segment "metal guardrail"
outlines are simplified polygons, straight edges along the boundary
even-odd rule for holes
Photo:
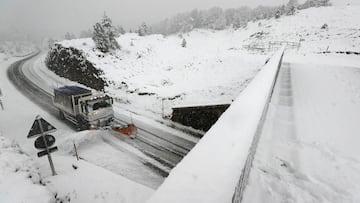
[[[262,131],[263,127],[269,107],[270,102],[274,91],[274,89],[280,70],[284,53],[284,51],[283,51],[277,67],[276,75],[271,87],[271,90],[268,95],[267,98],[266,104],[264,108],[259,122],[253,139],[252,142],[244,167],[242,170],[239,180],[234,192],[232,200],[232,203],[240,203],[242,200],[246,186],[247,186],[252,165],[256,152],[258,144]]]

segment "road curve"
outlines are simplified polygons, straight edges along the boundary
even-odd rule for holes
[[[10,80],[17,89],[20,92],[30,99],[32,101],[37,104],[46,111],[55,116],[56,118],[58,110],[52,105],[52,97],[46,92],[39,88],[30,80],[25,76],[21,69],[21,67],[26,61],[31,59],[37,56],[40,52],[39,51],[25,58],[15,62],[11,64],[7,71],[7,75]]]
[[[158,161],[168,168],[170,169],[177,165],[182,159],[191,149],[196,144],[178,137],[165,135],[166,136],[160,136],[156,133],[154,133],[147,129],[138,127],[138,134],[135,139],[131,139],[121,136],[115,136],[138,149],[150,157]],[[7,75],[10,80],[19,91],[43,109],[56,117],[58,116],[58,110],[52,104],[52,95],[41,88],[29,79],[23,72],[22,67],[26,61],[38,56],[40,52],[37,52],[25,58],[11,64],[7,71]],[[117,118],[115,120],[121,124],[126,124],[126,122]],[[168,171],[162,171],[161,174],[167,177]]]

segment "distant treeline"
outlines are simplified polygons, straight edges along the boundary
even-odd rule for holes
[[[289,2],[285,5],[273,7],[267,6],[259,6],[253,9],[247,7],[233,8],[224,10],[218,7],[214,7],[207,10],[199,10],[195,9],[190,12],[182,13],[178,14],[173,17],[164,20],[151,26],[151,33],[164,34],[166,35],[181,32],[188,32],[196,28],[204,28],[217,30],[221,30],[230,27],[237,29],[242,27],[246,27],[248,22],[264,19],[275,18],[279,18],[283,15],[293,15],[298,10],[304,9],[312,7],[329,6],[331,5],[329,0],[308,0],[302,4],[298,4],[297,0],[289,0]]]

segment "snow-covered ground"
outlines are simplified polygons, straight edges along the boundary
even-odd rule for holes
[[[359,137],[360,127],[358,122],[360,118],[360,67],[349,67],[338,65],[313,65],[301,63],[284,64],[278,85],[275,91],[267,119],[259,145],[248,187],[245,194],[244,202],[360,202],[360,180]]]
[[[360,35],[359,24],[359,6],[347,7],[313,8],[302,11],[296,16],[285,17],[279,20],[262,21],[260,26],[256,22],[248,28],[265,26],[265,30],[269,32],[266,36],[255,41],[265,43],[271,40],[292,40],[304,37],[301,48],[297,51],[288,50],[285,58],[285,62],[277,85],[260,141],[243,202],[359,202],[360,186],[359,182],[360,162],[358,155],[360,141],[358,136],[360,115],[359,91],[360,87],[360,59],[359,55],[331,54],[315,54],[321,51],[352,51],[359,52]],[[247,119],[253,118],[242,111],[253,111],[259,107],[249,92],[260,94],[263,90],[253,88],[259,78],[263,76],[264,68],[234,102],[213,127],[209,130],[198,144],[172,172],[149,202],[230,202],[235,189],[234,182],[238,181],[248,150],[234,152],[238,146],[249,147],[250,143],[246,141],[246,135],[255,134],[241,128],[245,123],[248,130],[251,126]],[[325,23],[334,26],[324,31],[319,28]],[[232,167],[239,165],[236,170]],[[263,77],[261,82],[267,81]],[[242,120],[242,116],[248,118]],[[246,98],[250,100],[247,104]]]
[[[248,153],[252,144],[253,137],[257,129],[257,126],[267,102],[267,100],[277,73],[277,68],[283,53],[283,48],[276,53],[248,86],[238,97],[223,115],[219,119],[192,150],[172,171],[169,176],[152,197],[149,201],[153,203],[172,202],[231,202],[232,196],[242,169],[245,165]]]
[[[85,52],[88,59],[98,68],[104,71],[106,79],[112,82],[107,89],[111,95],[118,99],[117,109],[125,109],[158,119],[161,114],[161,101],[165,97],[165,113],[169,115],[172,105],[181,105],[211,103],[228,103],[237,97],[242,99],[234,103],[215,126],[209,131],[195,148],[173,171],[165,183],[153,197],[152,202],[177,202],[219,202],[230,201],[247,153],[246,147],[251,143],[251,130],[257,123],[247,119],[255,115],[244,116],[251,110],[259,111],[259,93],[265,91],[260,86],[271,78],[258,73],[270,53],[254,53],[242,47],[253,42],[266,45],[270,41],[284,40],[302,43],[298,50],[288,50],[285,59],[290,64],[291,80],[284,79],[285,90],[276,90],[274,95],[282,99],[285,104],[275,99],[272,103],[260,142],[249,184],[244,197],[244,202],[358,202],[360,186],[358,148],[360,141],[356,135],[360,130],[357,124],[359,112],[359,71],[360,63],[359,56],[339,54],[318,54],[318,52],[359,51],[360,43],[360,5],[354,5],[355,0],[342,1],[336,0],[335,7],[313,8],[301,11],[294,16],[284,16],[280,18],[250,23],[246,29],[217,31],[198,30],[178,36],[174,35],[166,37],[159,35],[140,37],[134,34],[123,35],[118,40],[123,49],[106,55],[94,50],[92,39],[82,39],[60,42],[65,46],[73,46]],[[139,152],[121,142],[117,143],[100,132],[90,132],[74,133],[71,129],[18,93],[6,78],[6,69],[15,59],[0,53],[0,84],[5,111],[0,111],[0,133],[8,139],[0,140],[6,143],[16,141],[27,155],[19,155],[17,148],[11,149],[21,161],[25,161],[24,167],[29,166],[34,173],[38,174],[45,186],[39,185],[37,180],[24,178],[29,172],[14,173],[3,166],[6,175],[0,177],[0,197],[15,198],[24,199],[28,197],[26,192],[19,194],[7,187],[8,183],[16,186],[20,182],[31,191],[47,199],[59,198],[65,201],[78,202],[144,202],[152,195],[153,190],[124,178],[123,176],[151,187],[162,181],[153,174],[141,168],[143,161],[150,161]],[[55,134],[60,151],[53,153],[58,176],[52,177],[45,157],[38,159],[31,139],[26,139],[26,135],[37,113],[60,129]],[[44,77],[50,77],[39,84],[50,91],[54,81],[60,80],[44,69],[44,55],[35,61]],[[80,156],[85,159],[77,162],[73,156],[72,146],[73,140],[78,147]],[[10,167],[7,157],[3,160],[0,153],[0,163]],[[182,38],[187,40],[187,48],[181,47]],[[243,91],[251,80],[256,83]],[[146,119],[148,125],[156,123]],[[237,129],[248,129],[243,131],[231,132]],[[189,195],[186,190],[190,190],[195,195]],[[328,28],[320,29],[326,23]],[[138,93],[151,93],[142,96]],[[20,178],[7,179],[12,176]],[[352,6],[346,6],[349,1]],[[287,72],[280,77],[286,77]]]
[[[46,203],[54,201],[55,199],[52,193],[43,185],[41,176],[38,167],[35,163],[34,160],[24,153],[16,143],[7,138],[3,137],[0,132],[0,202],[33,202]]]
[[[105,143],[109,139],[101,132],[91,132],[73,133],[72,129],[43,110],[18,92],[8,79],[6,72],[9,65],[20,58],[10,58],[6,61],[0,61],[0,86],[3,96],[1,97],[5,110],[0,110],[0,133],[5,137],[1,146],[0,160],[1,172],[0,181],[1,193],[0,198],[1,202],[46,202],[50,202],[56,200],[66,202],[144,202],[153,193],[152,189],[130,180],[131,179],[153,187],[161,182],[162,178],[154,175],[143,163],[145,156],[131,147],[118,142],[116,146]],[[27,139],[26,137],[37,114],[39,114],[58,129],[55,135],[59,151],[52,154],[58,176],[51,176],[49,164],[46,157],[36,158],[37,151],[34,147],[34,139]],[[79,155],[86,160],[76,161],[72,151],[73,141],[78,147]],[[10,143],[19,143],[20,149],[14,144],[9,147]],[[26,178],[34,173],[34,178]],[[101,146],[101,153],[96,153]],[[40,180],[44,186],[38,184]],[[145,180],[144,177],[152,177]]]
[[[278,19],[262,20],[254,23],[250,23],[247,29],[251,34],[258,33],[252,37],[249,37],[244,41],[248,44],[253,43],[268,46],[268,42],[275,41],[279,41],[300,42],[301,46],[297,53],[303,54],[316,53],[326,51],[334,52],[339,51],[352,51],[359,52],[360,40],[360,26],[359,15],[360,4],[356,5],[348,6],[335,6],[327,7],[311,8],[299,11],[294,16],[284,16]],[[325,24],[329,26],[324,29],[320,28]]]
[[[258,72],[258,68],[265,62],[266,56],[262,55],[250,55],[233,47],[242,45],[238,33],[231,31],[216,32],[203,30],[198,30],[181,36],[187,39],[187,48],[181,47],[182,38],[176,35],[169,36],[155,35],[140,37],[135,34],[126,34],[117,39],[123,50],[117,51],[113,54],[105,54],[94,50],[94,42],[90,39],[80,39],[60,42],[66,47],[72,46],[84,51],[88,60],[105,73],[104,77],[111,82],[110,86],[106,89],[114,98],[118,98],[122,107],[144,115],[159,118],[162,112],[162,99],[164,99],[165,114],[169,115],[173,105],[209,104],[230,103],[243,89],[249,81]],[[146,92],[150,95],[138,95]]]
[[[78,39],[60,42],[64,47],[74,47],[84,52],[88,60],[98,68],[104,71],[104,78],[111,83],[106,89],[113,97],[117,98],[122,108],[158,119],[162,112],[162,100],[164,99],[164,108],[166,116],[171,114],[171,107],[178,105],[212,104],[229,103],[236,98],[256,74],[266,59],[268,53],[260,54],[251,50],[247,50],[244,46],[255,43],[259,46],[269,47],[269,42],[282,41],[301,43],[300,48],[292,51],[299,54],[314,54],[325,51],[333,52],[342,51],[358,51],[360,44],[360,23],[359,4],[352,5],[357,1],[348,1],[351,6],[344,2],[336,1],[335,6],[314,8],[299,11],[293,16],[283,16],[279,19],[273,19],[250,22],[246,28],[237,30],[227,29],[222,31],[196,30],[189,33],[168,36],[154,35],[140,37],[135,34],[124,34],[117,39],[122,49],[109,54],[104,54],[95,49],[92,39]],[[181,43],[183,38],[188,42],[186,48],[182,47]],[[325,24],[329,26],[325,29],[320,28]],[[144,93],[149,95],[139,95]]]

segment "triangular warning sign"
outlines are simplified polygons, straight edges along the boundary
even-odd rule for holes
[[[53,126],[48,122],[39,116],[37,116],[27,136],[27,138],[35,137],[41,135],[43,133],[50,133],[56,131],[56,128]],[[41,123],[42,128],[43,132],[41,132],[41,129],[39,123]]]

